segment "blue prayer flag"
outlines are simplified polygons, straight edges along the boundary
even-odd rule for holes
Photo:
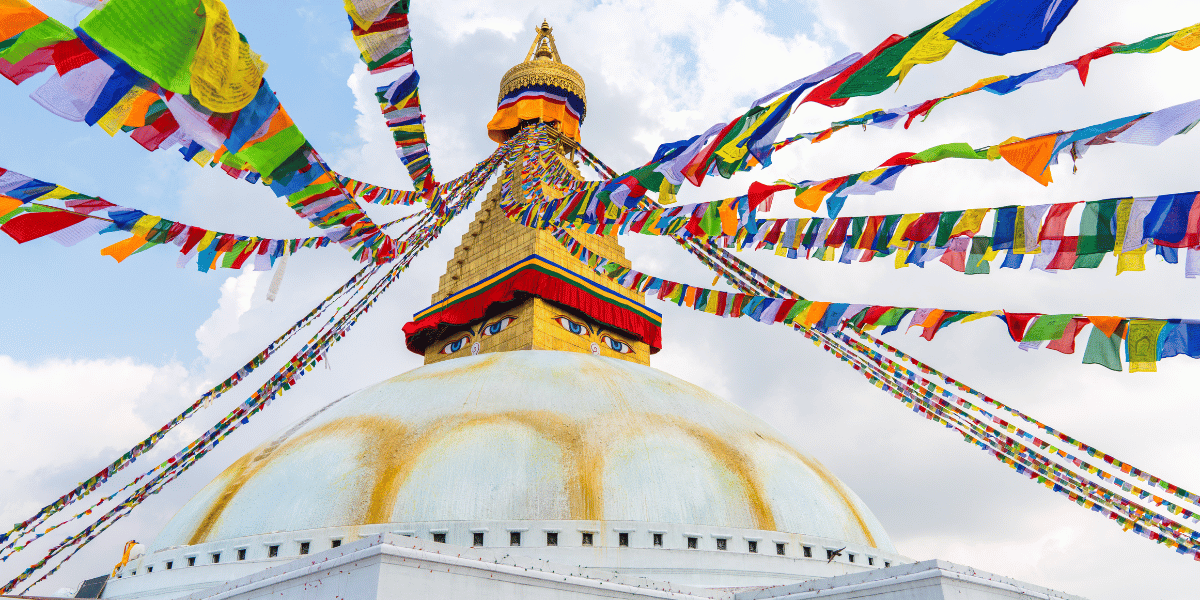
[[[1037,49],[1048,43],[1053,34],[1075,5],[1078,0],[991,0],[963,18],[946,32],[947,37],[981,52],[996,55],[1003,55],[1013,52]]]

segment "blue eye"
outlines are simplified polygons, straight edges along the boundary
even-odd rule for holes
[[[507,316],[485,327],[482,333],[483,336],[489,336],[497,334],[503,330],[509,325],[516,320],[516,317],[511,316]]]
[[[602,337],[602,341],[611,349],[616,352],[623,354],[628,354],[633,352],[632,347],[626,343],[615,339],[606,335]]]
[[[464,336],[455,341],[449,343],[444,346],[440,353],[445,354],[452,354],[462,349],[470,340],[470,336],[464,335]]]
[[[565,329],[574,334],[582,336],[586,335],[590,335],[590,331],[587,325],[578,323],[564,316],[560,316],[554,319]]]

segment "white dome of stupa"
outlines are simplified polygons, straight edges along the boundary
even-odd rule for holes
[[[819,462],[794,448],[774,428],[735,405],[699,387],[655,369],[627,361],[581,353],[533,350],[482,354],[423,366],[335,401],[243,456],[191,499],[150,544],[148,555],[127,565],[112,592],[136,591],[131,597],[164,597],[265,568],[263,562],[285,561],[367,535],[392,532],[459,546],[500,546],[537,558],[635,573],[693,585],[769,585],[852,572],[902,561],[881,525],[860,499]],[[164,568],[207,567],[161,580],[170,590],[150,584]],[[845,549],[837,561],[827,561],[827,551]]]
[[[527,351],[480,355],[421,367],[360,391],[303,420],[240,459],[188,502],[153,542],[152,549],[286,531],[369,524],[450,521],[584,520],[674,523],[806,534],[896,552],[883,528],[862,501],[819,462],[795,449],[771,426],[728,401],[656,369],[613,359],[569,352]]]

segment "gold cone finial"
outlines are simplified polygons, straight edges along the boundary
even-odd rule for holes
[[[549,26],[545,19],[540,27],[535,28],[536,37],[530,49],[525,58],[524,62],[530,62],[531,58],[534,60],[552,60],[560,63],[562,62],[555,45],[553,34],[553,28]]]

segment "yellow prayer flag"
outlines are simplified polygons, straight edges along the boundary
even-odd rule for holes
[[[958,222],[953,228],[951,232],[951,237],[967,234],[974,236],[981,229],[983,221],[990,209],[988,208],[978,208],[964,211]]]
[[[145,238],[154,226],[162,220],[161,217],[146,215],[137,220],[131,228],[130,232],[137,236]]]
[[[361,29],[368,29],[372,23],[378,20],[395,4],[395,0],[344,0],[344,6],[347,13]]]
[[[993,310],[991,311],[976,312],[964,318],[961,322],[965,323],[988,317],[995,316],[1002,314],[1003,310]]]
[[[667,205],[677,202],[676,193],[677,188],[668,179],[664,177],[659,189],[658,204]]]
[[[1013,246],[1011,250],[1012,254],[1027,254],[1026,245],[1025,228],[1025,206],[1017,206],[1014,228],[1014,237]]]
[[[963,18],[990,0],[975,0],[975,1],[944,18],[921,38],[905,55],[895,67],[889,72],[888,76],[898,76],[901,83],[911,68],[919,64],[927,64],[937,62],[945,58],[956,43],[944,34]]]
[[[191,94],[207,109],[220,113],[233,113],[248,105],[257,94],[267,66],[239,35],[222,0],[201,0],[205,14],[204,30],[191,67]]]
[[[194,248],[197,252],[206,250],[208,247],[216,237],[216,232],[210,230],[205,233]]]
[[[202,149],[193,156],[192,161],[201,166],[207,166],[211,163],[214,156],[213,152],[206,149]]]
[[[50,192],[39,197],[38,200],[61,199],[77,193],[58,184],[55,189]]]
[[[1200,46],[1200,23],[1180,30],[1163,46],[1170,45],[1182,51],[1190,51]]]
[[[806,217],[798,219],[796,228],[791,247],[793,249],[797,249],[802,245],[804,237],[811,219]]]
[[[142,88],[134,86],[103,116],[97,121],[97,125],[111,137],[116,134],[129,116],[133,109],[135,102],[146,92]]]
[[[902,216],[888,245],[890,248],[907,248],[911,246],[911,243],[907,242],[903,239],[904,234],[909,226],[915,221],[922,216],[923,213],[909,213]]]
[[[1145,255],[1148,249],[1146,246],[1134,250],[1121,252],[1118,256],[1117,274],[1127,271],[1145,271]]]
[[[1115,228],[1115,242],[1113,252],[1114,256],[1119,256],[1123,251],[1123,244],[1127,231],[1128,220],[1129,221],[1134,200],[1130,197],[1119,201],[1114,214]]]
[[[999,254],[999,250],[994,249],[989,245],[978,261],[973,266],[977,267],[986,262],[990,262],[996,259]]]

